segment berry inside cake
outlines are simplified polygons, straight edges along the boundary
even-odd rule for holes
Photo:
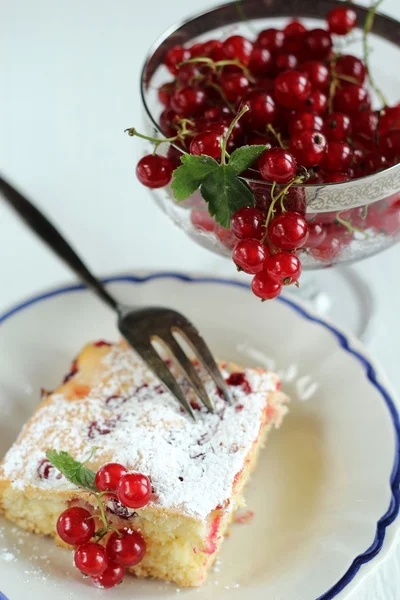
[[[0,465],[0,513],[23,528],[38,534],[53,536],[59,545],[75,546],[75,565],[101,587],[110,587],[121,580],[126,569],[138,576],[152,577],[175,582],[181,586],[197,586],[203,582],[220,549],[226,531],[237,509],[244,505],[243,490],[257,461],[258,454],[271,427],[278,427],[287,411],[287,398],[281,393],[277,375],[262,369],[241,369],[234,365],[220,363],[221,370],[230,388],[233,403],[229,406],[211,380],[196,366],[216,409],[214,414],[206,411],[174,366],[170,365],[187,394],[196,415],[194,423],[167,390],[123,342],[116,344],[97,342],[86,346],[72,365],[71,370],[57,390],[45,396]]]

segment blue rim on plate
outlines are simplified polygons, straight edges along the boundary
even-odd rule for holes
[[[352,582],[362,565],[368,563],[381,551],[385,537],[387,528],[395,519],[399,512],[400,498],[400,419],[394,401],[386,390],[378,381],[377,375],[374,367],[362,354],[351,348],[348,338],[334,327],[323,320],[310,314],[307,310],[285,297],[280,297],[276,300],[289,306],[302,317],[320,325],[332,333],[341,347],[348,353],[354,356],[362,365],[365,370],[366,377],[379,392],[385,402],[391,416],[396,438],[396,449],[390,483],[392,494],[391,502],[387,511],[378,521],[374,541],[368,549],[356,557],[344,575],[330,589],[314,600],[332,600]],[[135,284],[163,278],[174,279],[189,283],[208,283],[222,285],[231,285],[247,289],[248,285],[237,281],[207,277],[194,277],[179,273],[162,272],[144,276],[117,276],[104,279],[104,283],[126,282]],[[78,284],[55,289],[51,291],[34,297],[12,308],[0,316],[0,325],[17,313],[30,306],[52,297],[71,292],[86,290],[85,286]],[[0,600],[3,600],[1,592],[0,593]]]

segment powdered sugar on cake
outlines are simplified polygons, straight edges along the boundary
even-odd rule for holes
[[[8,452],[3,466],[5,476],[13,480],[13,485],[22,489],[28,484],[44,489],[74,489],[55,468],[49,468],[45,461],[45,451],[50,448],[69,451],[77,460],[84,460],[95,445],[98,449],[94,460],[119,462],[131,470],[149,474],[155,491],[154,503],[165,508],[177,509],[196,518],[205,519],[210,512],[230,498],[235,475],[243,468],[245,458],[257,437],[269,394],[278,390],[279,382],[276,374],[249,369],[243,372],[251,390],[249,394],[244,385],[231,386],[233,401],[231,407],[224,401],[213,383],[200,371],[204,384],[216,407],[216,412],[212,414],[198,404],[198,400],[191,390],[187,388],[187,395],[195,408],[196,422],[186,415],[171,395],[136,357],[132,351],[122,346],[114,346],[102,359],[102,380],[91,389],[86,397],[72,401],[60,393],[52,394],[48,403],[38,410],[17,443]],[[286,409],[279,401],[275,410],[271,408],[271,418],[278,424]],[[226,378],[230,375],[226,369],[223,374]]]

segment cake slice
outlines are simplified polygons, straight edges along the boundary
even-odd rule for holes
[[[45,396],[0,465],[0,513],[23,528],[38,534],[53,536],[58,544],[65,545],[56,533],[56,520],[66,508],[76,505],[87,508],[92,514],[98,514],[95,496],[71,483],[46,459],[46,450],[68,451],[79,462],[90,457],[86,465],[95,471],[108,462],[119,462],[130,471],[148,475],[153,491],[150,502],[144,508],[132,510],[122,505],[114,495],[104,496],[107,518],[114,528],[128,527],[140,531],[148,548],[141,562],[129,570],[137,576],[153,577],[175,582],[180,586],[196,586],[202,583],[218,553],[226,531],[237,508],[244,506],[243,490],[256,463],[259,452],[271,427],[278,427],[287,411],[287,398],[281,392],[277,375],[262,369],[241,369],[234,365],[220,362],[220,368],[230,388],[233,401],[230,406],[197,364],[199,373],[216,407],[215,414],[207,412],[186,383],[186,392],[196,415],[195,423],[181,408],[178,403],[124,342],[112,344],[100,341],[86,346],[72,365],[71,371],[57,390]],[[183,387],[186,382],[170,365]]]

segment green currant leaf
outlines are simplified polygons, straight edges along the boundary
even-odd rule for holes
[[[185,154],[181,156],[181,162],[187,169],[193,177],[193,178],[202,180],[210,173],[215,170],[219,168],[219,164],[216,160],[209,156],[205,155],[198,156],[189,154]]]
[[[95,472],[85,467],[84,463],[75,460],[68,452],[64,451],[49,450],[46,454],[47,459],[72,483],[77,486],[93,491],[98,491],[95,484]]]
[[[197,190],[204,178],[219,168],[218,162],[212,158],[206,155],[198,156],[188,154],[184,154],[181,158],[182,165],[173,171],[173,180],[171,184],[175,199],[179,201],[186,199]]]
[[[195,179],[183,164],[173,171],[173,179],[171,184],[171,188],[174,194],[174,198],[179,201],[185,200],[186,199],[197,190],[200,185],[201,180]]]
[[[200,190],[201,194],[208,204],[209,212],[211,216],[215,216],[215,221],[225,228],[229,228],[232,215],[240,208],[246,206],[254,206],[255,200],[251,191],[244,182],[237,178],[235,171],[228,165],[221,165],[218,169],[210,173],[204,180],[201,185]]]
[[[236,149],[231,155],[229,161],[229,165],[237,176],[248,168],[260,157],[262,153],[270,147],[269,145],[247,145]]]

